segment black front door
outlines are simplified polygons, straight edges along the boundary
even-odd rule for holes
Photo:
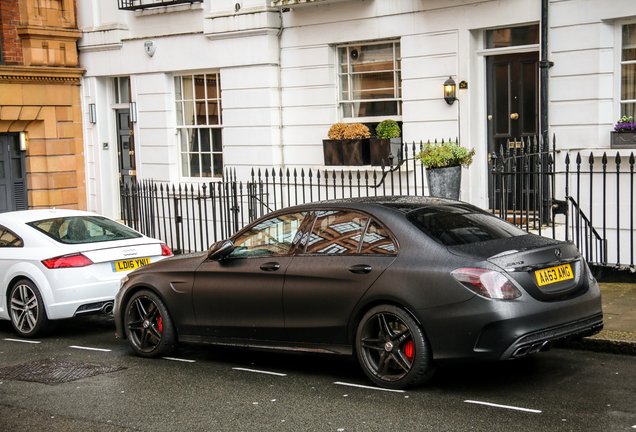
[[[129,109],[122,109],[120,110],[116,110],[117,121],[118,153],[120,180],[126,184],[130,184],[136,180],[136,171],[135,154],[134,137],[129,118]]]
[[[20,138],[18,134],[0,134],[0,213],[19,210],[26,210],[28,207],[28,200],[26,178],[25,152],[20,150]]]
[[[533,139],[538,136],[539,126],[539,52],[534,52],[493,56],[487,58],[487,93],[488,137],[488,153],[500,154],[503,148],[504,153],[515,154],[529,153],[532,149],[527,148],[528,138]],[[512,187],[512,181],[505,192],[509,209],[513,208],[515,203],[521,200],[522,187],[520,182]],[[492,196],[492,177],[489,177],[489,196]],[[517,166],[517,173],[522,166]]]

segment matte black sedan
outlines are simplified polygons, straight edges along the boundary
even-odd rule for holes
[[[167,356],[179,341],[225,345],[355,355],[369,378],[377,385],[388,388],[402,388],[422,383],[434,373],[436,363],[454,360],[505,360],[530,355],[549,348],[555,342],[594,334],[602,329],[601,292],[584,259],[574,245],[530,234],[482,210],[462,202],[434,198],[390,197],[316,203],[274,211],[236,233],[231,239],[213,244],[207,253],[177,256],[139,268],[124,279],[115,302],[117,337],[128,338],[136,354],[146,357]]]

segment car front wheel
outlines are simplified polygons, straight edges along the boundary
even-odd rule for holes
[[[373,382],[382,387],[393,389],[401,389],[419,384],[431,377],[435,370],[430,349],[423,330],[417,323],[404,309],[391,305],[381,305],[373,308],[364,315],[358,327],[356,335],[356,350],[359,361],[366,374]]]
[[[144,290],[134,294],[129,301],[125,310],[125,327],[126,335],[134,351],[142,357],[156,357],[168,355],[176,348],[177,339],[176,332],[167,308],[161,299],[151,291]]]
[[[46,314],[43,301],[40,293],[37,287],[30,281],[26,279],[21,279],[12,288],[10,294],[10,316],[13,327],[18,334],[23,337],[34,337],[45,333],[51,330],[53,326]]]

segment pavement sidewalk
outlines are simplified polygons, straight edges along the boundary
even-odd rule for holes
[[[579,343],[571,343],[575,346],[580,344],[581,348],[589,350],[623,354],[636,355],[636,282],[623,283],[599,282],[602,294],[602,298],[604,318],[604,329],[598,334],[584,339]]]

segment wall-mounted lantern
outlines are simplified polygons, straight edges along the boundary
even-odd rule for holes
[[[444,83],[444,98],[446,102],[450,105],[452,105],[456,99],[456,84],[452,77],[449,77]]]
[[[95,124],[96,124],[97,120],[96,109],[96,104],[92,103],[88,105],[89,111],[89,119],[90,123]]]
[[[136,123],[137,121],[137,117],[136,102],[130,102],[129,105],[129,119],[131,123]]]
[[[25,131],[21,132],[20,132],[19,138],[20,144],[20,150],[22,151],[26,151],[28,146],[28,133]]]

